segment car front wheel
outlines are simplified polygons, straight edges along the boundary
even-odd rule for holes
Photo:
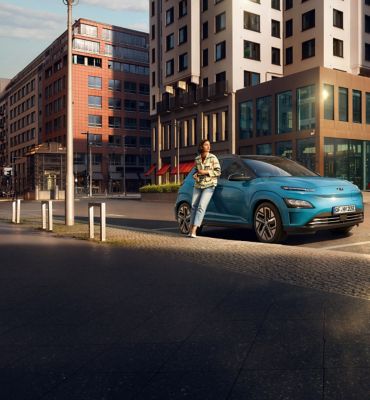
[[[265,243],[278,243],[285,239],[286,235],[283,228],[280,215],[278,210],[274,204],[268,202],[264,202],[259,205],[256,209],[254,215],[254,230],[258,240]]]
[[[182,234],[188,234],[190,230],[190,217],[191,209],[189,204],[184,202],[185,203],[181,203],[177,210],[177,221],[179,225],[179,229]]]

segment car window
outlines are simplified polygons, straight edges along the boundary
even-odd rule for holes
[[[221,176],[222,179],[228,179],[229,176],[236,173],[250,175],[250,173],[247,167],[241,160],[237,159],[231,159],[227,160],[224,160]]]
[[[245,164],[259,177],[265,177],[288,176],[316,176],[318,175],[303,166],[291,160],[277,157],[273,157],[271,158],[262,160],[252,159],[244,159]]]

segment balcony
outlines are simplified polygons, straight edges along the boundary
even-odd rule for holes
[[[227,81],[221,81],[205,87],[197,87],[195,91],[186,92],[176,95],[172,96],[168,94],[166,99],[162,101],[157,103],[157,113],[160,114],[176,111],[189,107],[196,106],[200,103],[205,102],[214,101],[219,98],[221,98],[228,95],[228,86]]]

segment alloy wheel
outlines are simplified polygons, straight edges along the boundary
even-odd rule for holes
[[[280,240],[282,236],[282,231],[280,219],[278,212],[275,207],[271,204],[267,203],[262,203],[257,209],[255,213],[254,219],[254,223],[255,231],[257,236],[260,241],[269,243],[276,242]]]
[[[177,219],[179,226],[180,232],[183,234],[188,234],[190,229],[190,208],[189,204],[185,203],[182,203],[178,208],[177,215]]]

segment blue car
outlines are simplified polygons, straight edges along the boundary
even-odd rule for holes
[[[219,158],[221,165],[222,172],[213,196],[210,202],[202,226],[243,227],[253,229],[259,242],[276,243],[283,241],[287,234],[294,233],[315,232],[319,230],[329,230],[335,234],[346,234],[356,225],[364,221],[364,208],[362,194],[357,186],[345,180],[321,177],[298,163],[284,157],[270,156],[248,156],[224,155]],[[187,234],[189,230],[191,202],[194,180],[192,176],[195,171],[194,169],[187,177],[180,188],[175,205],[175,213],[181,234]]]

